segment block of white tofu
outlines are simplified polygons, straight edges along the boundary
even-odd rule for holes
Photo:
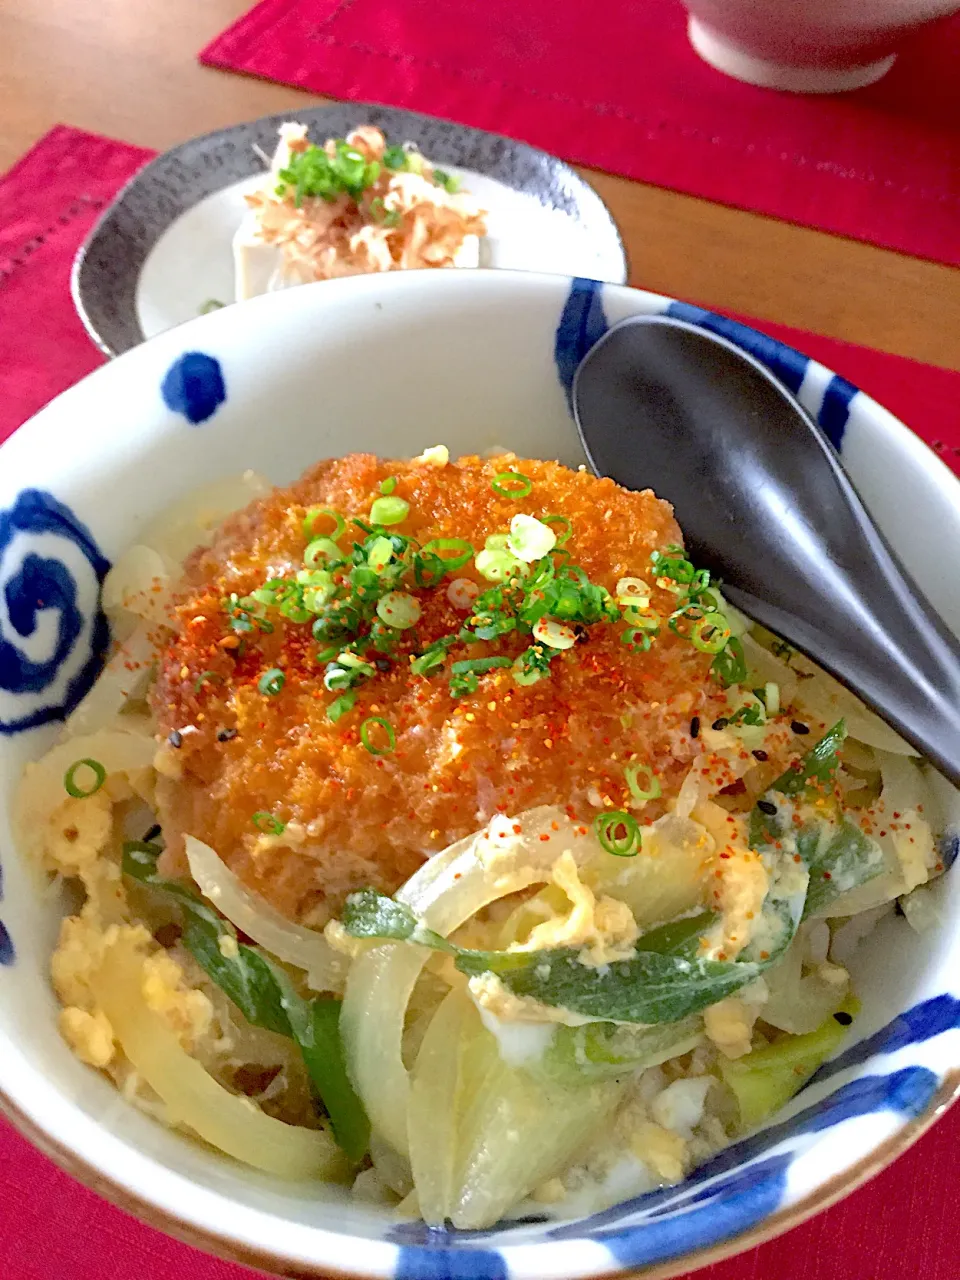
[[[245,214],[232,239],[235,300],[239,302],[278,289],[295,286],[303,281],[285,275],[283,271],[283,254],[278,247],[264,242],[259,236],[257,214],[252,209]],[[307,131],[306,126],[292,122],[280,126],[280,140],[264,178],[263,188],[271,191],[277,184],[280,171],[288,165],[291,153],[290,143],[305,139]],[[465,238],[455,257],[455,267],[470,269],[479,267],[481,258],[480,238],[471,234]]]

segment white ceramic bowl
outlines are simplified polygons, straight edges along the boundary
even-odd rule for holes
[[[766,1129],[720,1154],[685,1183],[570,1224],[531,1222],[475,1234],[431,1233],[325,1187],[275,1183],[164,1129],[128,1106],[103,1078],[74,1059],[58,1035],[47,971],[60,909],[16,856],[9,827],[10,798],[24,762],[40,753],[56,733],[52,720],[89,686],[104,639],[96,592],[106,566],[166,504],[198,484],[250,466],[284,484],[317,458],[362,449],[403,456],[442,440],[458,453],[500,445],[577,465],[583,458],[566,405],[576,362],[611,322],[635,313],[670,311],[729,335],[772,367],[820,420],[883,530],[953,627],[960,631],[957,578],[942,569],[960,553],[960,485],[926,447],[888,413],[822,366],[746,328],[657,296],[586,281],[499,272],[428,272],[366,277],[305,287],[216,313],[158,337],[101,369],[51,404],[0,449],[0,843],[4,873],[0,937],[0,1103],[24,1132],[77,1176],[149,1220],[204,1247],[283,1274],[535,1280],[591,1276],[640,1267],[645,1275],[674,1275],[775,1234],[841,1196],[891,1160],[950,1102],[960,1083],[960,881],[949,873],[936,885],[947,927],[921,938],[890,917],[859,953],[853,974],[865,1008],[852,1043]],[[952,794],[948,857],[959,845],[960,801]],[[36,613],[37,589],[60,604]]]
[[[764,87],[803,93],[832,93],[858,89],[880,80],[894,64],[898,47],[915,31],[958,10],[956,0],[683,0],[690,14],[688,32],[693,47],[708,63],[736,78]]]

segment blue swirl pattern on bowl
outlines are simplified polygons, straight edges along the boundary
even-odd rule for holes
[[[62,503],[45,491],[26,489],[19,494],[12,508],[0,514],[0,735],[13,735],[66,717],[89,691],[101,669],[109,638],[108,624],[100,606],[100,588],[110,566],[88,528]],[[9,932],[0,920],[0,965],[12,965],[15,952]],[[0,868],[0,901],[2,897],[2,872]]]

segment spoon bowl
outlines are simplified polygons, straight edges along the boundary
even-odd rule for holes
[[[960,647],[878,531],[825,435],[791,394],[764,366],[729,341],[686,322],[663,316],[636,316],[610,328],[582,360],[573,383],[574,412],[583,447],[594,470],[631,489],[653,488],[674,505],[690,557],[717,576],[730,602],[815,660],[886,720],[952,782],[960,785]]]

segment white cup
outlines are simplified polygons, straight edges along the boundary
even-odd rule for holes
[[[705,61],[729,75],[752,84],[801,93],[829,93],[856,89],[879,80],[895,62],[897,45],[907,33],[960,9],[957,0],[682,0],[689,12],[688,33],[694,48]]]

